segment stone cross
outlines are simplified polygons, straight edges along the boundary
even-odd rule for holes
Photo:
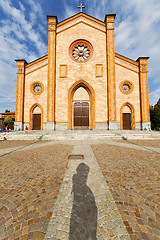
[[[85,8],[85,6],[82,6],[82,2],[80,6],[77,7],[80,8],[81,8],[81,12],[80,10],[81,13],[83,8]]]

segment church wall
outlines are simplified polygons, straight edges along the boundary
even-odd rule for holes
[[[24,121],[24,126],[29,125],[30,129],[32,125],[32,113],[42,113],[41,123],[41,128],[48,129],[71,129],[73,120],[71,116],[72,106],[72,101],[90,101],[90,128],[107,129],[107,127],[115,129],[123,126],[123,122],[122,113],[129,113],[133,116],[132,121],[134,128],[150,129],[148,85],[148,81],[147,58],[142,57],[135,61],[114,52],[114,21],[115,15],[107,15],[105,23],[104,23],[82,13],[81,13],[59,23],[56,23],[56,16],[48,16],[48,54],[28,64],[25,60],[16,60],[17,64],[17,79],[16,102],[16,128],[23,129],[23,119]],[[86,62],[79,63],[75,61],[74,57],[69,55],[69,47],[72,52],[77,44],[77,40],[81,40],[80,45],[84,44],[84,40],[90,42],[87,47],[91,50],[93,45],[94,54],[89,56]],[[115,79],[114,76],[114,60],[115,62]],[[108,46],[106,50],[106,41],[108,41]],[[87,90],[81,88],[86,85]],[[76,87],[76,83],[79,83],[79,88]],[[109,84],[107,91],[107,79]],[[116,92],[114,90],[116,84]],[[78,54],[83,54],[83,51]],[[76,90],[73,96],[74,89]]]
[[[37,103],[41,105],[43,109],[43,122],[47,122],[47,81],[48,67],[47,65],[30,73],[25,76],[25,87],[24,106],[24,123],[28,123],[29,121],[29,111],[33,104]],[[30,89],[31,85],[35,82],[39,82],[42,83],[44,88],[42,93],[37,95],[31,93]]]
[[[117,110],[117,122],[120,123],[120,109],[122,105],[126,102],[128,102],[133,105],[133,106],[135,110],[135,123],[139,123],[140,121],[140,105],[139,86],[139,73],[137,72],[132,71],[122,66],[120,66],[116,64],[115,70],[116,74],[116,92]],[[128,81],[132,83],[133,85],[133,90],[131,93],[127,94],[121,92],[120,89],[121,83],[124,81]]]
[[[89,101],[89,95],[85,89],[81,87],[79,88],[78,88],[74,94],[73,99],[73,101]]]
[[[75,26],[59,33],[57,36],[56,57],[56,122],[68,123],[68,93],[69,89],[76,81],[83,80],[91,85],[95,92],[95,122],[107,122],[107,86],[106,63],[106,36],[104,32],[100,31],[89,26],[83,23],[80,23]],[[72,60],[69,55],[69,47],[71,43],[78,39],[85,39],[89,41],[93,46],[94,50],[94,54],[92,58],[88,62],[84,63],[77,63]],[[96,64],[103,64],[103,77],[96,77]],[[60,76],[60,65],[67,65],[67,78],[61,78]]]

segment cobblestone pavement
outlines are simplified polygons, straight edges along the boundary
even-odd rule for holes
[[[127,148],[118,146],[113,146],[106,144],[98,145],[91,146],[94,152],[113,197],[118,208],[131,239],[142,240],[140,239],[159,240],[160,238],[160,174],[160,154],[146,151],[137,150],[133,148],[132,144],[130,145],[131,149]],[[147,145],[150,145],[149,140]],[[139,143],[136,141],[137,145]]]
[[[22,240],[29,239],[44,239],[44,238],[50,218],[52,214],[52,209],[54,206],[63,178],[68,161],[68,155],[72,150],[72,146],[62,145],[55,145],[41,148],[32,148],[34,149],[20,151],[8,154],[0,158],[0,198],[0,238],[5,240],[10,239]],[[9,143],[9,147],[11,147],[11,143]],[[17,144],[13,143],[14,147]]]
[[[131,139],[133,140],[117,140],[115,141],[124,143],[125,142],[131,144],[135,144],[139,146],[144,146],[154,148],[160,148],[160,140],[152,139],[154,140],[135,140]]]
[[[56,204],[49,225],[45,240],[62,240],[60,239],[68,240],[105,240],[110,239],[119,240],[117,239],[129,240],[130,238],[114,201],[98,165],[90,146],[87,142],[83,142],[75,144],[72,154],[84,154],[84,159],[70,160]]]
[[[0,239],[3,240],[13,239],[18,240],[27,240],[32,239],[37,240],[44,239],[48,240],[52,239],[59,240],[107,240],[111,239],[118,240],[132,239],[141,240],[141,239],[156,240],[160,240],[160,210],[159,206],[160,198],[160,181],[158,171],[160,158],[158,140],[143,140],[146,147],[140,146],[142,141],[130,142],[134,140],[113,141],[109,139],[104,142],[103,140],[91,141],[20,141],[6,141],[4,149],[0,149],[0,226]],[[67,161],[70,153],[75,154],[84,154],[84,159],[75,159]]]
[[[35,143],[39,142],[37,141],[39,140],[35,141],[31,140],[25,141],[13,140],[15,141],[0,141],[0,149],[8,148],[12,148],[16,147],[25,146]]]

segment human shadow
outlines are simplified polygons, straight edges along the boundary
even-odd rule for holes
[[[73,199],[73,203],[70,221],[70,223],[69,240],[97,240],[96,234],[97,230],[97,208],[94,196],[91,190],[86,184],[89,171],[89,167],[84,163],[80,163],[76,169],[77,173],[73,175],[72,180],[73,187],[72,188]]]

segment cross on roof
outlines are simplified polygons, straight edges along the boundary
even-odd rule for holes
[[[82,6],[82,2],[80,6],[77,7],[80,8],[81,8],[81,12],[80,10],[81,13],[83,8],[85,8],[85,6]]]

